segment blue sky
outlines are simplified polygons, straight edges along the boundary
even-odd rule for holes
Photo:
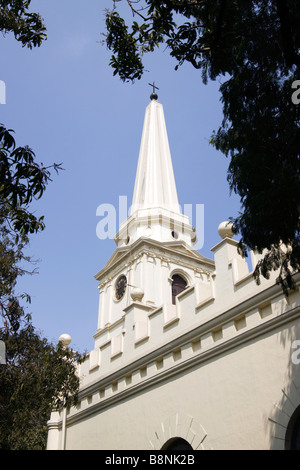
[[[239,209],[239,197],[230,194],[227,179],[228,159],[209,144],[210,135],[221,124],[222,114],[218,82],[202,84],[201,73],[187,64],[174,71],[176,63],[163,48],[158,52],[145,57],[145,76],[134,84],[122,82],[109,68],[110,52],[101,43],[101,32],[105,32],[104,9],[112,7],[112,0],[91,0],[84,2],[77,0],[32,0],[32,10],[40,12],[47,26],[48,40],[38,49],[30,50],[21,47],[10,34],[1,38],[1,60],[0,79],[6,83],[6,105],[0,105],[1,123],[14,130],[17,145],[28,145],[36,152],[37,160],[47,165],[62,163],[65,170],[54,176],[41,200],[32,206],[38,215],[45,215],[46,230],[32,238],[27,252],[39,261],[37,275],[24,277],[19,284],[19,290],[28,292],[33,300],[27,311],[32,312],[34,325],[51,341],[57,341],[61,333],[69,333],[72,337],[72,346],[80,351],[92,349],[98,314],[98,288],[94,276],[104,265],[116,247],[114,240],[97,238],[96,228],[100,218],[96,216],[97,207],[102,204],[113,204],[118,212],[119,196],[127,196],[130,207],[132,198],[145,110],[151,90],[147,83],[155,81],[159,89],[159,101],[163,104],[179,200],[180,204],[204,204],[204,244],[200,252],[205,256],[212,258],[211,248],[220,240],[217,229],[220,222],[236,215]]]

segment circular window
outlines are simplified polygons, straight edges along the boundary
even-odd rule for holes
[[[173,230],[172,232],[171,230],[171,234],[173,238],[173,239],[177,240],[178,238],[178,233],[177,232]]]
[[[123,297],[125,293],[127,285],[127,279],[125,275],[121,275],[117,280],[115,286],[115,296],[117,300],[121,300]]]

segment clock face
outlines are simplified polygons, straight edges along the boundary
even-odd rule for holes
[[[119,300],[123,297],[126,290],[127,282],[126,276],[124,274],[117,279],[115,286],[115,295],[117,300]]]

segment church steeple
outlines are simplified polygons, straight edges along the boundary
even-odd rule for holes
[[[137,170],[133,197],[131,214],[138,210],[142,209],[163,208],[178,213],[180,212],[175,181],[171,157],[165,121],[163,107],[157,100],[157,96],[153,93],[149,104],[146,109],[143,129]]]
[[[115,239],[118,246],[131,244],[143,236],[159,242],[170,242],[176,240],[180,240],[191,246],[196,242],[195,232],[189,221],[188,217],[182,214],[178,200],[171,156],[163,108],[162,104],[158,102],[155,85],[151,84],[153,91],[150,97],[151,101],[146,108],[137,169],[131,209],[129,218],[121,225],[120,230]]]
[[[117,248],[104,267],[95,277],[99,282],[100,295],[99,318],[99,341],[104,332],[126,315],[134,322],[137,342],[146,337],[148,313],[163,305],[167,305],[164,309],[164,317],[167,322],[178,319],[175,298],[184,288],[194,284],[199,273],[204,269],[212,270],[211,263],[193,249],[196,239],[196,233],[187,216],[181,212],[178,200],[163,109],[153,89],[150,102],[146,108],[133,199],[132,209],[128,218],[121,224],[119,232],[115,237]],[[117,345],[122,343],[123,333],[118,332]]]

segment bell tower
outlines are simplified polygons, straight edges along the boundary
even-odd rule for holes
[[[158,308],[162,308],[167,322],[178,318],[179,312],[175,299],[185,290],[201,281],[204,289],[208,288],[210,281],[210,275],[214,268],[213,262],[199,254],[193,247],[196,241],[196,233],[187,216],[180,211],[163,108],[154,89],[146,108],[130,216],[124,221],[115,237],[117,248],[102,270],[97,273],[95,277],[99,282],[100,300],[99,307],[98,328],[95,336],[97,348],[103,335],[113,335],[114,326],[120,325],[123,319],[131,314],[135,327],[135,340],[148,335],[147,317]],[[120,335],[118,346],[122,347],[121,343],[124,338]]]
[[[130,217],[122,224],[116,238],[117,245],[122,246],[130,244],[143,237],[161,242],[166,242],[180,239],[192,247],[196,240],[195,229],[190,225],[188,217],[181,213],[177,193],[165,121],[163,107],[158,101],[157,94],[152,93],[150,97],[151,101],[146,109],[135,183]]]

